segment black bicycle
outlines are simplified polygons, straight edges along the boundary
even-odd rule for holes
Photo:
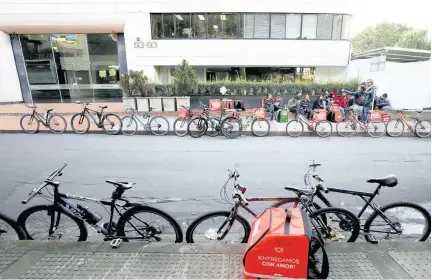
[[[26,133],[32,134],[38,132],[39,130],[40,123],[50,130],[52,133],[59,134],[63,133],[66,129],[67,125],[66,121],[64,117],[58,114],[52,113],[53,109],[45,109],[46,112],[44,116],[36,111],[37,106],[34,104],[32,106],[25,104],[28,108],[32,108],[33,112],[30,114],[26,114],[21,117],[20,121],[20,125],[23,131]]]
[[[26,204],[34,197],[38,195],[48,200],[53,196],[53,203],[33,206],[25,210],[18,216],[17,223],[23,228],[28,240],[40,239],[45,240],[63,240],[86,241],[88,234],[85,222],[105,236],[104,241],[118,239],[125,241],[137,240],[144,241],[173,242],[177,243],[182,242],[183,237],[181,228],[175,220],[168,214],[156,208],[140,203],[133,203],[123,196],[126,190],[131,189],[134,183],[122,182],[107,180],[107,183],[114,185],[115,189],[112,193],[111,198],[106,200],[60,193],[59,188],[60,183],[52,180],[56,177],[62,175],[62,170],[67,166],[66,162],[61,168],[55,171],[37,188],[30,193],[28,198],[20,203]],[[102,223],[100,215],[79,204],[73,204],[65,198],[93,202],[110,207],[108,222]],[[114,222],[113,217],[115,213],[119,215],[118,221]],[[46,189],[47,185],[53,188],[53,193]],[[158,202],[168,202],[159,200]]]
[[[83,111],[74,115],[71,120],[71,125],[74,132],[78,134],[83,134],[89,131],[90,125],[90,121],[88,117],[89,116],[91,117],[94,123],[98,128],[102,128],[105,133],[112,135],[118,134],[121,130],[122,124],[120,117],[112,113],[104,114],[103,110],[107,108],[107,106],[99,106],[100,112],[90,109],[86,106],[91,105],[91,103],[82,103],[79,101],[75,102],[83,105]]]
[[[431,232],[431,215],[425,208],[415,203],[402,201],[389,203],[383,206],[380,206],[373,202],[374,198],[378,195],[382,187],[393,187],[397,186],[398,182],[397,178],[393,174],[385,177],[367,180],[368,183],[376,183],[378,185],[374,192],[361,192],[327,187],[325,191],[354,195],[359,197],[366,203],[356,216],[360,219],[369,206],[374,210],[361,226],[367,241],[372,243],[376,243],[380,240],[388,241],[395,237],[411,239],[418,241],[425,241],[429,236]],[[307,173],[317,182],[315,197],[319,198],[327,207],[334,207],[323,193],[323,179],[315,173],[316,168],[322,165],[313,163]]]
[[[14,220],[9,217],[5,215],[0,213],[0,241],[17,240],[25,240],[26,236],[23,230]]]

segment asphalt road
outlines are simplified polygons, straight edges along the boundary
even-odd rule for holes
[[[240,164],[240,181],[248,188],[246,196],[291,196],[290,192],[283,190],[284,185],[303,186],[303,176],[306,171],[305,160],[315,160],[323,165],[317,170],[328,186],[371,192],[376,186],[365,182],[369,178],[395,174],[399,179],[399,185],[393,188],[384,188],[376,200],[378,204],[394,201],[405,200],[419,203],[431,210],[431,140],[411,138],[392,139],[387,137],[376,139],[361,137],[347,139],[335,137],[326,139],[307,137],[303,138],[275,137],[262,138],[244,137],[233,140],[204,137],[200,139],[180,138],[175,136],[155,137],[151,136],[65,135],[40,134],[36,135],[14,134],[0,134],[0,141],[0,190],[0,211],[15,218],[27,206],[19,203],[35,187],[64,162],[69,162],[63,176],[56,179],[61,182],[61,192],[100,198],[110,197],[113,187],[104,180],[113,179],[138,183],[127,194],[134,197],[180,198],[182,201],[155,205],[176,217],[185,225],[197,215],[208,211],[228,209],[228,205],[222,204],[219,196],[220,190],[227,178],[227,169],[233,169],[236,163]],[[363,200],[352,196],[332,194],[329,198],[336,206],[343,205],[353,210],[360,209]],[[82,203],[106,217],[106,212],[97,205]],[[251,207],[260,212],[267,204],[257,203]],[[37,204],[45,201],[36,197],[30,204]]]

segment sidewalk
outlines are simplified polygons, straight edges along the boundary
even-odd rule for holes
[[[150,244],[126,243],[118,249],[112,249],[107,242],[58,242],[18,241],[12,242],[0,241],[0,278],[43,279],[49,279],[96,278],[100,279],[115,278],[119,279],[160,278],[182,279],[189,278],[222,279],[238,279],[243,278],[243,271],[242,264],[245,244],[166,244]],[[431,279],[430,241],[417,243],[403,242],[392,242],[375,245],[367,243],[330,243],[326,245],[330,263],[330,278],[335,279]]]

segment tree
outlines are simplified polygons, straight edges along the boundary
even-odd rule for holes
[[[138,97],[147,97],[151,96],[154,91],[153,86],[149,82],[148,77],[144,74],[143,70],[136,71],[130,70],[127,74],[123,74],[120,78],[120,84],[122,89],[125,96],[129,97],[133,96]]]
[[[176,66],[175,70],[173,74],[174,80],[173,84],[177,95],[190,95],[198,89],[198,85],[197,74],[195,70],[191,67],[185,59],[183,59],[182,64],[177,66]]]
[[[430,50],[431,48],[431,41],[428,37],[428,31],[425,29],[414,29],[416,30],[412,30],[404,32],[395,46],[397,47],[404,48],[419,49]]]
[[[415,29],[403,24],[398,24],[385,21],[373,26],[368,26],[360,33],[356,35],[351,39],[353,46],[353,51],[355,52],[384,47],[395,47],[400,45],[400,47],[417,46],[422,47],[419,49],[430,49],[430,45],[424,44],[422,42],[430,42],[427,35],[427,31],[425,32],[421,29]],[[412,42],[411,38],[415,39],[417,43]]]

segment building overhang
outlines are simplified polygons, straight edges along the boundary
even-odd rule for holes
[[[431,56],[431,51],[427,50],[423,50],[400,48],[391,48],[385,47],[387,48],[379,48],[361,52],[354,53],[351,57],[352,60],[363,59],[367,59],[386,55],[386,61],[402,63],[416,62],[421,61],[426,61],[430,60]]]

